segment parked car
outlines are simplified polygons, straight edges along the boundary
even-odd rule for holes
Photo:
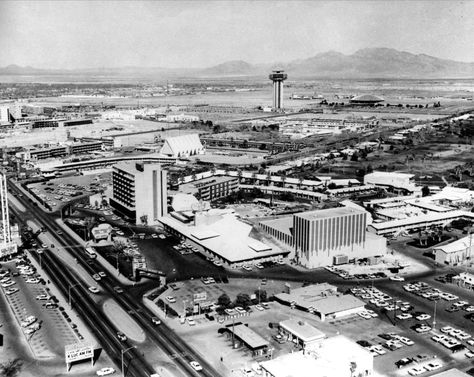
[[[99,376],[105,376],[116,373],[115,372],[115,369],[114,369],[110,367],[104,367],[96,372],[96,375]]]
[[[120,341],[124,342],[128,340],[126,339],[128,339],[126,335],[119,331],[118,333],[117,331],[117,337]]]

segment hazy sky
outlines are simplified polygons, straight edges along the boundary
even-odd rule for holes
[[[318,53],[333,50],[348,54],[365,47],[389,47],[416,53],[424,53],[439,57],[463,61],[474,61],[474,1],[241,1],[169,1],[25,1],[0,1],[0,66],[15,64],[46,68],[114,67],[130,65],[172,67],[207,67],[230,60],[244,60],[251,63],[264,63],[283,62],[312,56]]]

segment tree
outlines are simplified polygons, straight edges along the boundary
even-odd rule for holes
[[[217,302],[218,306],[219,306],[225,309],[229,307],[231,303],[231,301],[228,295],[225,293],[218,297]]]
[[[357,370],[357,366],[356,362],[351,362],[350,365],[350,369],[351,377],[353,376],[355,371]]]
[[[429,187],[425,185],[424,187],[423,185],[421,192],[422,190],[422,196],[425,197],[430,195],[430,191]]]
[[[358,161],[359,157],[357,153],[353,153],[351,157],[351,161],[356,162]]]
[[[247,294],[243,293],[239,293],[236,298],[235,305],[235,306],[239,306],[244,308],[248,308],[251,304],[250,296]]]
[[[14,377],[18,375],[21,371],[23,365],[23,361],[19,358],[14,358],[16,359],[10,360],[8,361],[0,364],[0,376],[5,377]]]
[[[148,215],[144,214],[146,215],[142,215],[140,218],[140,222],[141,220],[142,225],[146,225],[144,226],[148,225]]]
[[[266,291],[261,289],[256,289],[254,293],[255,293],[256,297],[259,302],[263,302],[267,301],[268,296]]]

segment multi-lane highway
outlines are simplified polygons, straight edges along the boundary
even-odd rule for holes
[[[117,293],[113,288],[120,284],[114,277],[108,276],[100,281],[101,287],[107,296],[113,297],[125,311],[132,314],[134,318],[154,343],[167,354],[171,356],[184,373],[191,376],[202,375],[208,377],[216,377],[221,375],[201,356],[190,347],[173,331],[165,324],[155,327],[150,320],[154,315],[141,301],[141,297],[137,297],[128,293]],[[28,211],[29,216],[53,235],[59,244],[72,255],[83,268],[92,275],[103,269],[96,260],[92,260],[87,257],[82,247],[76,246],[76,240],[66,232],[60,232],[61,228],[52,215],[45,213],[31,202],[24,196],[19,196],[22,192],[13,182],[9,181],[9,190],[16,194],[17,198]],[[79,289],[71,291],[76,302],[76,308],[95,332],[99,332],[99,339],[104,339],[104,347],[118,365],[122,350],[130,345],[118,342],[115,328],[102,313],[102,309],[95,304],[82,284]],[[43,265],[48,267],[50,275],[55,283],[63,290],[79,281],[77,277],[65,267],[61,261],[54,257],[50,252],[43,256]],[[139,349],[132,349],[123,356],[129,365],[131,360],[130,375],[139,376],[152,374],[152,369],[140,355]],[[193,360],[199,362],[204,370],[197,372],[188,364]],[[90,323],[100,317],[102,319],[95,324]],[[21,220],[24,214],[17,213]],[[142,370],[137,366],[142,363]]]

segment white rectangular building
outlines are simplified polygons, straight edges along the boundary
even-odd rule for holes
[[[263,377],[318,377],[369,376],[373,374],[373,357],[370,352],[344,336],[338,335],[322,341],[319,348],[309,351],[303,351],[291,353],[260,363],[263,373]]]

